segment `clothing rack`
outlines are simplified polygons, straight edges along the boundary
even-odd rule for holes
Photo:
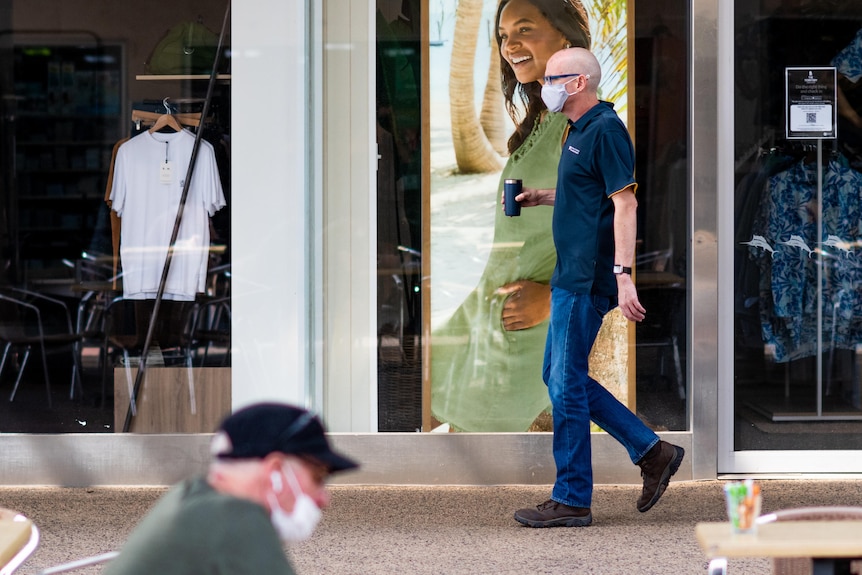
[[[788,156],[792,158],[803,159],[809,163],[813,163],[817,161],[818,149],[818,144],[807,141],[788,141],[781,145],[768,148],[759,148],[757,156],[759,158],[780,155]],[[842,157],[842,153],[836,146],[829,150],[820,149],[822,161],[829,161],[838,159]]]
[[[133,407],[136,403],[145,377],[150,346],[152,342],[161,302],[163,298],[168,275],[173,256],[174,249],[182,221],[183,213],[194,171],[202,137],[202,130],[197,130],[179,204],[167,253],[154,303],[153,309],[141,354],[140,362],[127,410],[123,428],[123,432],[128,432],[130,427],[133,414]],[[208,117],[214,86],[216,82],[220,55],[223,49],[224,41],[230,10],[230,1],[228,1],[218,41],[201,117]]]
[[[734,170],[739,171],[742,166],[747,162],[753,158],[759,158],[765,144],[774,140],[774,130],[768,129],[766,134],[739,156],[735,163]]]

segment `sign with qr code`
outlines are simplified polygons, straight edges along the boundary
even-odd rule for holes
[[[835,67],[787,67],[786,72],[786,139],[835,139],[837,135],[837,76]]]

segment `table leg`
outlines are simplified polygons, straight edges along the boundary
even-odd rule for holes
[[[862,574],[862,559],[849,559],[843,558],[839,559],[817,558],[812,559],[812,575],[845,575]]]
[[[715,558],[710,561],[708,568],[707,575],[726,575],[727,571],[727,562],[726,558],[721,557],[719,558]]]

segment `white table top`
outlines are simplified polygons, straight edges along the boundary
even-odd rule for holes
[[[16,521],[9,519],[2,519],[0,522],[0,567],[6,565],[29,541],[32,524],[30,520]]]
[[[733,533],[729,522],[713,523],[699,523],[696,527],[696,536],[700,546],[708,557],[807,557],[818,558],[862,557],[862,521],[779,521],[760,525],[755,534],[737,534]]]

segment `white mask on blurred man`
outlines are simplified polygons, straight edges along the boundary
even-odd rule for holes
[[[322,512],[313,499],[302,490],[292,469],[286,466],[284,474],[295,499],[292,511],[288,513],[280,505],[277,495],[283,491],[282,475],[275,471],[271,474],[271,482],[273,491],[268,496],[271,509],[271,522],[282,540],[288,542],[299,542],[308,539],[312,534],[322,516]]]

